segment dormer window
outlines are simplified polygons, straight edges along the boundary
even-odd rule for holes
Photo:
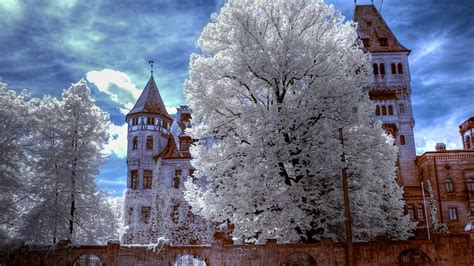
[[[368,38],[363,38],[361,39],[363,43],[364,48],[365,47],[370,47],[370,39]]]
[[[388,46],[388,42],[387,38],[380,38],[378,39],[379,41],[380,46]]]

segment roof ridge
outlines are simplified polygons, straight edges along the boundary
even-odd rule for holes
[[[126,116],[128,118],[129,115],[143,113],[162,115],[170,120],[172,120],[171,116],[168,113],[165,106],[160,94],[159,90],[156,84],[152,75],[146,85],[134,106]]]

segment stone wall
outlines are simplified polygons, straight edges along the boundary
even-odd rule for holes
[[[107,245],[72,246],[66,241],[62,241],[54,247],[23,246],[12,251],[7,252],[3,246],[0,261],[0,265],[73,265],[81,255],[92,254],[98,257],[104,265],[176,265],[177,260],[182,256],[187,254],[188,260],[178,265],[193,265],[188,263],[193,260],[199,260],[206,263],[201,265],[223,265],[227,266],[240,265],[345,265],[345,243],[335,243],[328,239],[324,239],[317,243],[309,244],[279,244],[274,240],[268,240],[266,244],[244,245],[236,245],[232,244],[222,236],[218,236],[212,245],[202,246],[166,246],[162,247],[132,246],[124,246],[111,240]],[[355,265],[473,265],[474,257],[473,240],[466,234],[448,234],[446,235],[435,235],[429,240],[392,241],[386,238],[379,238],[372,242],[354,244]]]

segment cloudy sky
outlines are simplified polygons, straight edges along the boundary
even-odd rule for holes
[[[209,21],[212,13],[217,12],[225,0],[103,0],[89,1],[67,0],[45,1],[0,0],[0,78],[14,90],[28,89],[33,96],[40,97],[45,94],[60,96],[63,89],[83,78],[87,79],[98,105],[110,114],[113,124],[111,130],[112,138],[107,150],[110,154],[97,179],[100,188],[116,195],[121,195],[126,183],[126,129],[123,116],[136,100],[149,77],[148,60],[153,59],[155,63],[155,78],[169,112],[174,113],[177,106],[185,103],[182,85],[187,76],[189,58],[190,54],[197,51],[195,43],[202,29]],[[412,51],[410,61],[413,94],[412,99],[416,124],[415,129],[415,140],[418,153],[434,149],[435,142],[445,142],[450,149],[461,148],[461,143],[457,126],[474,113],[474,0],[383,0],[373,0],[376,6],[400,42]],[[353,0],[326,0],[337,7],[347,19],[352,19],[354,6]],[[358,0],[358,4],[370,3],[370,0]]]

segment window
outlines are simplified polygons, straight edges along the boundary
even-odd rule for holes
[[[363,38],[362,40],[364,48],[365,47],[370,47],[370,39],[366,38]]]
[[[471,148],[471,144],[470,141],[469,136],[466,136],[465,141],[466,145],[466,149],[470,149]]]
[[[394,114],[393,110],[393,106],[389,105],[388,108],[388,113],[389,115],[393,115]]]
[[[133,119],[132,117],[132,127],[134,125],[138,125],[138,117],[134,117]]]
[[[405,111],[404,104],[399,104],[399,113],[405,113]]]
[[[152,170],[144,170],[143,189],[151,189],[152,187]]]
[[[378,65],[377,64],[373,64],[373,71],[374,75],[378,75],[379,74],[378,69]]]
[[[474,180],[470,179],[469,181],[468,179],[467,188],[469,192],[474,192]]]
[[[380,73],[381,75],[385,75],[385,67],[383,63],[381,63],[380,66]]]
[[[148,150],[152,150],[153,148],[153,136],[147,136],[146,143],[146,149]]]
[[[392,74],[396,74],[396,65],[397,64],[393,63],[391,65],[391,72]]]
[[[388,46],[388,42],[387,38],[379,38],[378,41],[379,39],[380,46]]]
[[[377,104],[375,111],[376,115],[379,116],[380,114],[380,108]]]
[[[163,120],[163,128],[167,129],[168,127],[168,123],[167,122]]]
[[[405,145],[405,139],[404,135],[400,135],[400,143],[401,145]]]
[[[175,188],[179,188],[180,184],[180,179],[182,174],[182,170],[180,169],[175,169],[175,171],[173,179],[173,187]]]
[[[133,207],[129,207],[128,212],[128,224],[131,224],[133,213]]]
[[[415,219],[414,211],[414,207],[411,205],[407,207],[407,213],[409,216],[411,221],[414,221]]]
[[[135,137],[133,137],[132,146],[132,150],[136,150],[138,147],[138,139],[135,135]]]
[[[147,125],[154,125],[155,123],[155,118],[151,117],[147,117]]]
[[[131,173],[131,188],[133,189],[137,189],[138,187],[138,170],[132,170]]]
[[[448,178],[447,180],[446,178],[445,185],[446,192],[452,192],[454,191],[453,187],[453,183],[451,179]]]
[[[190,143],[188,139],[182,139],[180,145],[180,150],[183,151],[189,151],[189,149]]]
[[[398,74],[403,74],[403,67],[401,63],[398,63]]]
[[[171,216],[172,220],[174,223],[178,223],[179,221],[179,206],[178,204],[174,204],[172,210]]]
[[[188,172],[189,170],[188,175],[194,179],[194,175],[195,169],[192,168],[188,170]]]
[[[142,214],[142,220],[144,223],[148,223],[149,222],[150,214],[151,207],[147,206],[142,206],[142,211],[141,216]]]
[[[450,220],[452,221],[456,221],[458,219],[457,214],[457,208],[449,208],[448,211],[448,215]]]
[[[418,219],[419,221],[423,221],[425,220],[424,211],[424,210],[421,206],[419,209],[418,207],[417,217],[418,215]]]
[[[382,106],[382,115],[387,115],[387,110],[386,106]]]

